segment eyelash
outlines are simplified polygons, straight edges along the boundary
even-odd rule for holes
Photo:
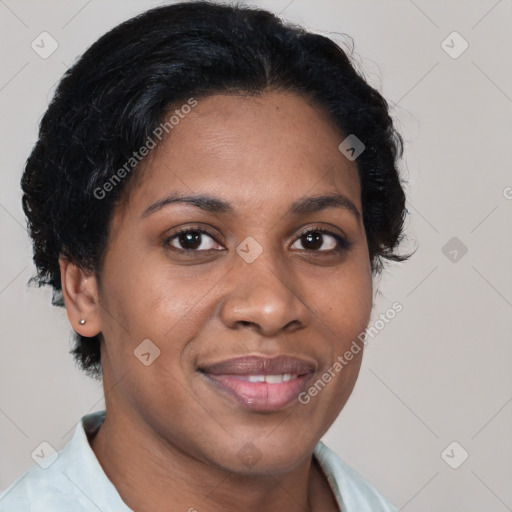
[[[343,252],[349,250],[353,244],[352,242],[340,235],[329,230],[325,228],[319,227],[313,227],[306,230],[300,233],[296,239],[296,241],[306,235],[310,233],[319,233],[331,236],[336,240],[337,246],[335,249],[321,251],[317,251],[304,249],[306,251],[313,253],[313,252],[330,254],[334,252],[337,253]]]
[[[335,249],[325,250],[314,250],[302,249],[312,254],[314,253],[319,254],[327,254],[340,253],[349,250],[352,246],[354,244],[342,236],[322,227],[313,227],[301,232],[295,240],[294,243],[304,236],[310,233],[319,233],[331,236],[336,240],[337,246]],[[217,244],[221,245],[213,234],[201,227],[186,227],[180,229],[164,240],[164,244],[167,248],[170,246],[172,250],[185,254],[194,256],[201,252],[218,251],[218,249],[199,250],[193,249],[180,249],[170,245],[171,241],[183,234],[188,233],[197,233],[206,235],[214,240]]]

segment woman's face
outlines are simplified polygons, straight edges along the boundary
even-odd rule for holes
[[[348,161],[337,147],[343,139],[322,110],[296,94],[272,92],[256,97],[218,95],[200,100],[134,172],[143,172],[126,205],[115,210],[101,277],[99,320],[105,343],[102,349],[107,409],[198,460],[236,472],[288,471],[309,454],[344,406],[354,386],[360,366],[362,350],[336,372],[333,367],[368,325],[372,303],[372,280],[360,198],[360,186],[355,162]],[[249,356],[268,358],[287,356],[298,360],[277,360],[277,367],[261,359],[230,360]],[[309,388],[325,376],[319,392],[307,394]],[[282,375],[261,381],[264,374]]]

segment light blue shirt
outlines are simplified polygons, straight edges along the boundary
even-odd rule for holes
[[[123,501],[116,489],[104,472],[89,444],[88,436],[93,436],[101,425],[105,417],[105,410],[84,416],[76,428],[72,438],[61,451],[35,465],[15,481],[0,495],[0,512],[132,512]],[[320,441],[314,449],[314,453],[327,479],[341,511],[346,512],[397,512],[396,508],[354,470],[345,464],[336,454]]]

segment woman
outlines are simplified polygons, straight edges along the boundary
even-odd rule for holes
[[[405,198],[396,165],[402,141],[394,129],[385,100],[357,74],[344,52],[329,39],[286,25],[269,12],[245,7],[186,2],[154,9],[120,25],[98,40],[64,76],[41,124],[40,134],[22,177],[23,203],[32,236],[39,283],[54,287],[54,304],[64,306],[77,338],[73,353],[84,371],[103,380],[106,410],[85,416],[63,451],[46,458],[10,486],[0,500],[0,510],[147,511],[187,510],[390,511],[396,508],[320,441],[349,399],[358,375],[372,305],[373,277],[382,272],[383,258],[404,261],[395,251],[401,240],[405,213]]]

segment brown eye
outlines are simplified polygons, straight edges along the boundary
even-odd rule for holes
[[[317,228],[306,232],[301,235],[291,248],[317,252],[332,252],[344,250],[349,248],[351,244],[347,240],[340,236],[331,232]],[[296,243],[300,243],[302,247],[296,247]]]
[[[166,240],[166,244],[177,250],[195,252],[214,250],[223,249],[207,231],[198,229],[183,229],[173,235]]]

